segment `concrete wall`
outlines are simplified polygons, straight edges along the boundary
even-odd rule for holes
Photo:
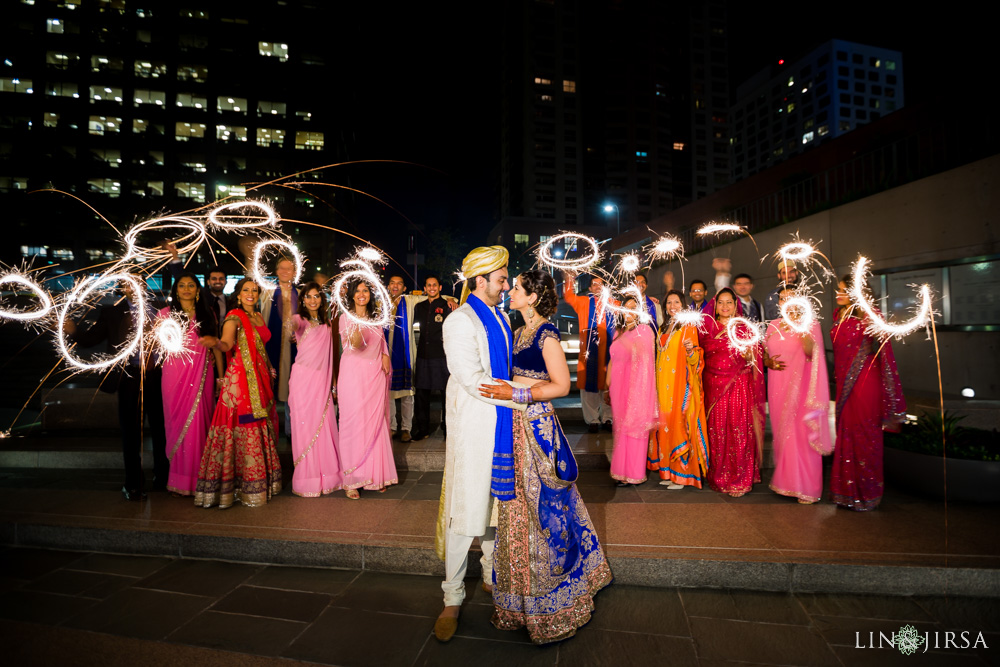
[[[683,267],[684,279],[702,278],[711,286],[715,275],[710,263],[714,257],[731,257],[734,274],[744,272],[754,275],[754,296],[761,300],[776,286],[776,263],[771,254],[798,232],[802,240],[812,241],[831,261],[838,276],[846,274],[860,253],[872,260],[873,270],[955,260],[967,257],[1000,253],[1000,156],[994,156],[756,234],[757,251],[747,237],[690,257]],[[938,332],[943,382],[946,396],[958,396],[962,387],[974,387],[977,398],[1000,399],[1000,336],[995,332],[954,332]],[[905,391],[910,395],[937,394],[937,376],[933,343],[920,331],[893,345]],[[649,276],[650,294],[663,294],[662,276],[665,270],[672,269],[680,285],[680,272],[677,261],[668,266],[654,269]],[[828,333],[834,305],[832,284],[822,294],[824,329]]]

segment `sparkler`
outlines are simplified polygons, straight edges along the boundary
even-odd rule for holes
[[[278,223],[278,216],[275,210],[267,202],[260,200],[245,200],[217,206],[208,213],[208,223],[214,227],[234,231],[274,226]],[[233,214],[244,209],[257,210],[261,216],[251,216],[247,215],[237,216]],[[239,222],[231,220],[225,218],[240,218]],[[227,217],[222,218],[218,217],[223,214]]]
[[[45,317],[53,310],[53,302],[48,293],[35,281],[26,275],[16,271],[0,276],[0,287],[7,285],[16,285],[26,289],[34,294],[38,302],[38,307],[34,310],[28,310],[0,309],[0,319],[8,319],[24,321],[36,320]]]
[[[641,268],[641,261],[639,255],[634,252],[630,252],[623,255],[619,263],[617,268],[620,273],[629,274],[635,274]]]
[[[664,235],[652,244],[644,249],[651,261],[658,259],[668,259],[683,255],[683,246],[680,240],[670,235]]]
[[[811,299],[805,296],[798,295],[787,298],[780,308],[781,318],[789,328],[797,333],[804,334],[809,332],[815,320],[815,311]],[[798,310],[799,318],[797,322],[791,318],[790,313],[793,309]]]
[[[742,355],[755,346],[761,341],[762,337],[761,331],[754,323],[747,319],[742,317],[735,316],[730,318],[726,326],[727,336],[731,345],[736,351]],[[738,329],[739,324],[745,325],[742,327],[750,335],[741,335]]]
[[[581,272],[596,264],[600,259],[601,252],[595,239],[578,233],[568,232],[553,237],[539,247],[537,255],[539,262],[552,268]],[[552,254],[553,245],[567,239],[574,239],[579,243],[589,246],[589,252],[582,257],[575,259],[557,259]]]
[[[682,309],[672,316],[673,323],[677,326],[693,326],[700,329],[704,323],[705,315],[700,310],[686,309]]]
[[[602,286],[598,319],[602,318],[604,313],[609,312],[622,321],[628,315],[635,315],[641,324],[647,324],[652,321],[649,313],[643,306],[644,300],[638,286],[633,284],[621,290],[623,303],[631,298],[635,299],[637,305],[634,309],[615,304],[612,299],[612,290],[606,285]]]
[[[369,246],[367,246],[359,249],[356,254],[358,258],[372,265],[377,264],[386,264],[386,257],[378,250]]]
[[[816,251],[812,245],[802,242],[791,242],[784,245],[778,250],[778,254],[783,260],[792,261],[801,261],[806,259]]]
[[[869,321],[867,332],[884,340],[892,337],[901,338],[926,325],[932,315],[930,286],[926,284],[921,285],[918,289],[920,301],[914,316],[905,322],[898,324],[890,324],[878,312],[865,293],[863,288],[867,281],[867,269],[869,260],[860,255],[852,271],[852,283],[849,287],[848,293],[853,303],[864,312]]]
[[[349,318],[355,325],[360,326],[385,328],[392,322],[391,305],[391,298],[386,288],[369,266],[368,267],[351,270],[344,273],[337,279],[332,289],[332,297],[343,315]],[[368,284],[374,299],[377,293],[379,307],[375,317],[371,319],[357,316],[354,310],[354,304],[347,303],[345,286],[352,279],[359,278]],[[341,265],[360,264],[359,260],[349,260]]]
[[[269,239],[258,242],[254,249],[252,269],[252,276],[256,282],[264,288],[274,290],[278,282],[264,276],[260,267],[262,254],[264,249],[270,246],[276,246],[284,249],[290,254],[295,267],[295,274],[292,283],[297,285],[300,281],[303,268],[303,259],[297,248],[292,244],[286,241],[278,239]]]
[[[82,370],[95,371],[109,368],[133,355],[141,347],[145,326],[145,317],[136,318],[132,338],[122,347],[117,355],[90,362],[84,361],[70,351],[64,328],[70,310],[76,305],[84,303],[91,293],[107,283],[124,282],[130,287],[132,304],[139,313],[146,313],[146,301],[145,286],[137,276],[126,273],[109,273],[83,279],[74,288],[57,314],[56,341],[57,347],[67,363]]]
[[[126,249],[125,254],[118,263],[120,264],[129,260],[142,260],[168,257],[169,253],[160,247],[149,248],[138,245],[137,239],[140,233],[163,229],[184,229],[188,232],[174,241],[178,253],[192,253],[205,241],[206,231],[202,223],[191,218],[176,216],[169,216],[144,221],[136,224],[125,234],[124,239]]]
[[[732,232],[745,234],[753,243],[758,253],[759,251],[755,241],[752,236],[743,226],[732,223],[717,223],[713,222],[702,225],[695,233],[700,236],[713,235]]]
[[[181,312],[170,311],[170,315],[159,319],[153,330],[153,339],[161,354],[161,362],[169,358],[190,356],[191,352],[186,345],[185,336],[189,323],[186,317]]]

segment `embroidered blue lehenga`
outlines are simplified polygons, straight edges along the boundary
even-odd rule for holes
[[[593,596],[612,581],[612,574],[585,506],[576,487],[577,465],[551,402],[535,402],[523,413],[515,411],[513,425],[516,498],[500,503],[494,557],[494,625],[501,629],[527,628],[533,643],[542,644],[569,638],[589,620],[594,607]],[[559,339],[558,329],[547,321],[522,341],[523,327],[515,335],[512,376],[521,376],[548,381],[549,377],[542,354],[542,346],[547,338]]]

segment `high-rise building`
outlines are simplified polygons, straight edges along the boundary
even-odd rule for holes
[[[696,0],[679,6],[647,0],[632,2],[598,2],[524,0],[505,4],[501,154],[497,223],[489,241],[526,248],[562,228],[605,236],[628,230],[729,184],[727,27],[725,0]]]
[[[732,168],[734,181],[743,179],[787,158],[903,107],[903,55],[897,51],[839,40],[830,40],[798,59],[772,64],[739,86],[732,114]]]
[[[158,0],[137,4],[123,0],[22,2],[8,5],[0,35],[4,60],[0,68],[0,200],[8,212],[7,233],[22,256],[84,267],[117,251],[112,234],[76,202],[25,196],[28,190],[52,188],[75,194],[120,226],[161,211],[185,211],[228,196],[242,197],[247,183],[260,183],[300,170],[335,162],[344,149],[332,107],[315,94],[316,83],[330,55],[324,51],[332,12],[323,3],[287,1],[264,6],[251,4],[187,5]],[[268,190],[284,217],[306,219],[315,213],[316,201],[307,192]],[[292,231],[318,264],[327,253],[327,242],[305,228]],[[319,180],[323,174],[310,173],[301,180]],[[73,234],[60,234],[60,225],[70,226]],[[38,225],[38,213],[45,214],[45,226]],[[12,262],[9,246],[3,258]]]

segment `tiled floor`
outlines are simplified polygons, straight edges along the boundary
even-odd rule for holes
[[[443,645],[430,634],[442,600],[439,579],[421,576],[52,551],[29,549],[0,550],[0,632],[5,664],[169,665],[190,664],[288,665],[303,662],[352,666],[475,665],[706,665],[964,665],[1000,665],[1000,606],[993,600],[970,598],[895,598],[767,593],[732,590],[660,589],[613,585],[597,595],[594,617],[572,640],[544,647],[531,646],[525,631],[503,632],[491,627],[491,600],[471,581],[457,637]],[[906,625],[930,634],[931,650],[909,657],[892,648],[859,648]],[[953,632],[953,647],[944,648],[945,632]],[[963,648],[961,631],[968,631],[969,646]],[[981,633],[987,648],[973,646]]]

